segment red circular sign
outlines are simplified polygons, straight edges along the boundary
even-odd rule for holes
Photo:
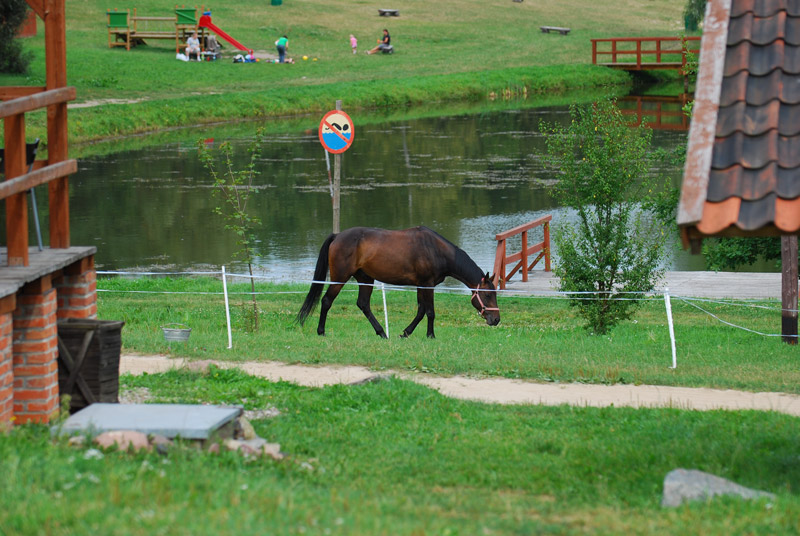
[[[345,112],[338,110],[332,110],[325,115],[322,119],[319,128],[319,139],[323,146],[328,152],[336,154],[345,152],[352,144],[354,137],[354,129],[352,120]]]

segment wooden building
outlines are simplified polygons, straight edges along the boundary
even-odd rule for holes
[[[6,235],[0,251],[0,428],[16,423],[36,421],[47,422],[59,411],[57,321],[66,318],[96,318],[96,274],[94,266],[95,247],[75,247],[70,244],[68,176],[78,170],[76,161],[68,158],[67,131],[67,102],[75,98],[75,89],[66,85],[65,0],[25,0],[42,23],[45,34],[46,85],[42,87],[0,87],[0,115],[4,130],[4,179],[0,184],[0,197],[5,209]],[[36,191],[43,193],[45,184],[48,198],[49,247],[29,247],[28,191],[39,186]],[[25,115],[41,108],[47,109],[47,160],[36,160],[31,168],[26,161]]]
[[[789,335],[787,317],[793,315],[794,336],[797,332],[797,235],[800,231],[800,68],[800,0],[710,0],[707,5],[693,115],[678,214],[684,245],[699,253],[702,238],[713,236],[782,236],[783,254],[784,335]]]

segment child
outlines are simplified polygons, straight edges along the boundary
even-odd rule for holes
[[[357,54],[357,39],[351,33],[350,37],[350,41],[352,49],[353,54]]]

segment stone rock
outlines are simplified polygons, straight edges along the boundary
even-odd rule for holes
[[[238,419],[237,423],[237,427],[235,437],[237,439],[251,440],[257,437],[254,428],[247,418],[242,416]]]
[[[227,450],[232,451],[238,451],[242,444],[241,441],[240,441],[233,439],[228,439],[224,440],[223,445]]]
[[[661,503],[662,507],[676,507],[688,501],[705,501],[720,495],[729,495],[738,496],[743,499],[766,498],[775,498],[774,494],[768,492],[747,488],[731,481],[699,470],[675,469],[667,474],[664,480],[663,494]]]
[[[247,457],[255,457],[259,455],[259,451],[245,443],[241,443],[238,449],[238,452]]]
[[[86,436],[80,435],[76,436],[73,436],[68,439],[68,445],[74,447],[83,447],[86,441]]]
[[[140,449],[152,450],[146,434],[137,431],[127,430],[121,430],[119,431],[113,431],[105,432],[95,437],[94,442],[103,448],[110,448],[116,446],[119,450],[126,451],[132,448],[135,450],[142,450]]]
[[[260,450],[267,442],[264,438],[256,437],[251,439],[246,440],[242,440],[241,443],[256,450]]]
[[[280,460],[284,459],[286,455],[280,451],[280,443],[265,443],[261,448],[263,455],[268,456],[275,460]]]
[[[167,454],[171,446],[173,445],[173,441],[166,437],[161,435],[155,435],[150,439],[151,444],[156,450],[160,454]]]
[[[360,380],[356,380],[349,383],[348,385],[362,385],[370,383],[375,383],[383,381],[392,377],[390,375],[376,374]]]

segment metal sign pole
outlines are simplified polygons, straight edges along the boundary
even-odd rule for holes
[[[340,233],[340,195],[341,173],[341,153],[334,154],[334,174],[333,197],[333,233]],[[338,112],[342,110],[342,100],[336,100],[335,108]]]

